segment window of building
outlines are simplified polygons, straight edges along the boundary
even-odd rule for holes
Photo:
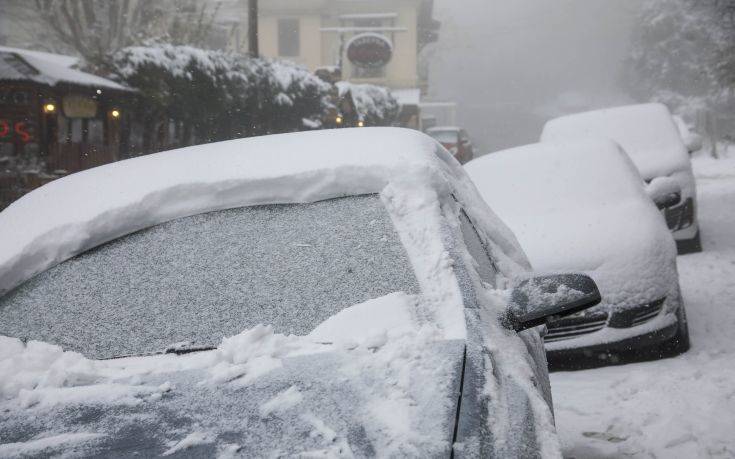
[[[278,20],[278,46],[279,56],[286,57],[296,57],[300,55],[300,26],[298,18],[284,18]]]

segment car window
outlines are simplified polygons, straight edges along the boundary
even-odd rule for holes
[[[458,143],[458,132],[455,130],[433,130],[428,132],[430,136],[442,143]]]
[[[380,199],[374,195],[335,199],[311,204],[254,206],[208,213],[171,221],[115,240],[67,261],[39,275],[0,299],[0,335],[50,342],[95,358],[156,353],[175,343],[188,342],[198,346],[215,346],[224,338],[259,324],[272,325],[278,333],[306,335],[323,321],[348,306],[397,291],[416,294],[420,290],[402,244]]]
[[[464,242],[470,254],[476,263],[479,276],[482,281],[494,287],[496,284],[496,278],[498,271],[489,255],[476,230],[466,213],[462,210],[460,213],[460,226]]]

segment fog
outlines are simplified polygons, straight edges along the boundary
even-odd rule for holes
[[[536,140],[545,119],[564,113],[628,102],[629,98],[619,87],[619,78],[629,47],[631,27],[638,3],[634,0],[515,0],[509,1],[467,0],[437,0],[435,16],[442,24],[440,40],[432,51],[430,69],[430,95],[435,99],[450,100],[458,103],[457,122],[467,128],[480,154]]]

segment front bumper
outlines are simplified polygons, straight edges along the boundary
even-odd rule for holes
[[[580,348],[560,349],[551,351],[547,349],[547,358],[551,370],[557,370],[585,368],[620,362],[620,356],[626,354],[630,355],[638,351],[648,351],[676,336],[678,324],[675,320],[674,322],[660,329],[620,340],[615,342],[598,344]]]
[[[637,307],[609,312],[600,310],[585,315],[568,317],[550,325],[544,338],[547,354],[550,359],[566,355],[580,355],[589,357],[603,353],[619,353],[646,348],[669,339],[675,334],[678,325],[676,313],[680,303],[671,304],[663,298]]]

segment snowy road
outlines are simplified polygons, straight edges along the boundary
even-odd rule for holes
[[[552,375],[552,385],[558,428],[566,458],[676,458],[735,457],[735,157],[719,161],[703,158],[696,159],[694,165],[698,183],[701,225],[704,249],[702,253],[678,257],[681,285],[688,313],[692,347],[685,355],[666,360],[575,372],[556,373]]]

